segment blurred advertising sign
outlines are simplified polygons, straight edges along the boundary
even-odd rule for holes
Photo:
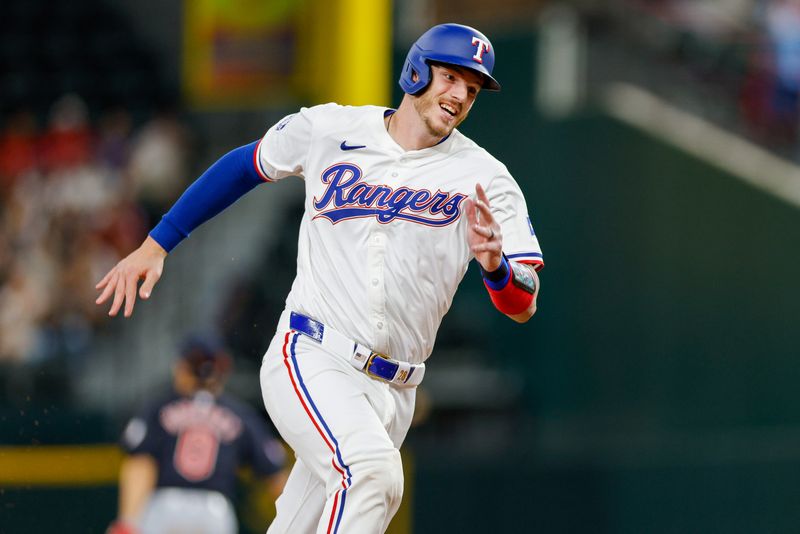
[[[236,108],[263,107],[290,94],[296,64],[296,29],[300,2],[296,0],[184,0],[183,71],[182,75],[183,95],[189,105],[200,108]]]

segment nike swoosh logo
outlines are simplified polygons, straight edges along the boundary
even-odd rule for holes
[[[340,146],[340,149],[344,151],[353,150],[357,149],[364,148],[367,146],[365,145],[348,145],[347,146],[346,141],[343,141]]]

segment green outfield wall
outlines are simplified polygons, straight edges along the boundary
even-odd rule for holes
[[[524,190],[546,260],[537,316],[523,329],[485,310],[510,371],[525,375],[525,404],[532,425],[509,450],[490,459],[466,451],[457,457],[439,454],[418,458],[417,523],[430,526],[421,532],[475,532],[710,533],[797,532],[800,509],[796,488],[800,475],[800,328],[800,282],[795,274],[800,256],[800,211],[731,175],[593,110],[562,121],[546,121],[529,110],[531,85],[532,44],[522,39],[497,43],[498,58],[505,48],[521,68],[498,75],[505,93],[483,96],[462,129],[505,162]],[[462,292],[481,291],[466,280]],[[456,306],[469,297],[460,294]]]
[[[469,505],[455,507],[459,532],[484,532],[499,524],[501,532],[742,532],[795,532],[800,515],[796,486],[800,476],[800,395],[798,391],[800,331],[794,326],[800,314],[800,281],[793,275],[800,256],[800,212],[718,170],[599,114],[547,124],[531,116],[521,121],[508,112],[506,127],[489,136],[489,149],[502,156],[523,187],[545,255],[539,313],[523,329],[499,318],[495,333],[503,340],[509,367],[525,375],[527,405],[535,431],[504,459],[466,458],[445,469],[446,458],[418,462],[418,523],[431,524],[441,517],[438,499],[460,493]],[[526,530],[525,516],[541,528]],[[441,521],[431,532],[447,527]]]

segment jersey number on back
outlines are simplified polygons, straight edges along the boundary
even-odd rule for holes
[[[214,473],[219,447],[219,441],[212,429],[202,426],[194,426],[187,429],[179,436],[175,451],[174,466],[177,472],[187,480],[197,482],[208,478]]]

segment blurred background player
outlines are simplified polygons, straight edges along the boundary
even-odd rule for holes
[[[234,504],[238,469],[246,465],[266,485],[273,498],[281,493],[285,480],[285,453],[280,442],[274,438],[259,415],[247,405],[223,393],[232,365],[232,358],[215,339],[202,337],[191,337],[184,342],[173,372],[173,390],[166,397],[148,407],[128,423],[122,438],[122,446],[128,454],[121,467],[119,489],[119,516],[109,529],[108,534],[203,534],[234,534],[238,528]]]

